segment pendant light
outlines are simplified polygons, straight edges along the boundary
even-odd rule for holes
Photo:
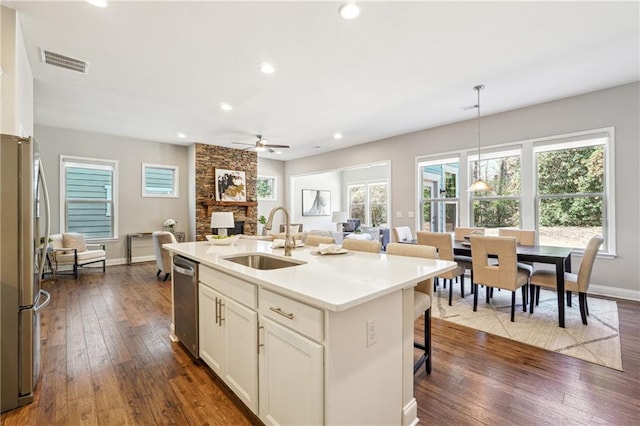
[[[473,183],[469,188],[468,191],[472,192],[487,191],[492,191],[493,189],[487,182],[481,179],[480,174],[480,148],[481,144],[480,121],[480,92],[484,87],[484,85],[478,85],[473,88],[477,93],[477,121],[478,143],[478,151],[477,168],[476,166],[477,174],[476,179]]]

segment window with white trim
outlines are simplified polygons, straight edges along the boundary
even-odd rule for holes
[[[61,156],[60,161],[61,177],[60,194],[61,200],[60,229],[64,232],[80,232],[88,239],[117,238],[117,210],[115,202],[117,198],[117,161]]]
[[[179,168],[176,166],[161,165],[142,163],[142,197],[178,198],[178,182]]]
[[[389,191],[388,182],[381,182],[369,182],[347,185],[347,193],[349,198],[348,215],[350,219],[360,219],[361,225],[376,226],[388,226],[389,200]]]
[[[458,224],[459,186],[459,156],[431,161],[420,162],[418,166],[420,178],[420,197],[421,230],[435,232],[452,232]]]
[[[439,219],[445,214],[444,203],[450,200],[449,191],[440,183],[445,180],[444,166],[458,162],[469,166],[463,171],[467,178],[459,181],[458,195],[459,208],[456,214],[461,226],[479,226],[487,228],[486,234],[497,234],[497,227],[508,227],[537,230],[538,244],[571,247],[579,251],[585,248],[588,241],[593,235],[600,234],[605,238],[600,250],[601,254],[616,255],[615,215],[614,128],[610,127],[486,147],[481,154],[480,174],[495,190],[490,193],[469,193],[467,189],[476,176],[477,152],[465,150],[418,159],[418,187],[417,202],[421,208],[421,228],[447,232],[454,220]],[[436,169],[428,170],[440,164],[442,170]],[[445,189],[445,196],[436,193]],[[436,180],[437,186],[427,183]]]
[[[586,139],[548,144],[541,143],[534,146],[536,166],[536,216],[540,244],[570,247],[585,247],[590,238],[597,234],[605,236],[606,210],[606,195],[605,186],[607,137],[598,137],[591,139]]]
[[[477,176],[484,180],[494,189],[490,192],[471,192],[471,225],[477,227],[484,227],[486,235],[498,235],[498,228],[521,228],[520,214],[521,202],[520,196],[521,188],[521,154],[519,149],[493,152],[481,155],[479,166],[477,154],[468,156],[470,180],[475,180]]]

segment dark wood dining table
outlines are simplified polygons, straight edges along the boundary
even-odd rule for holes
[[[533,262],[550,264],[554,264],[556,269],[556,277],[558,304],[558,311],[559,327],[565,328],[565,322],[564,297],[565,290],[564,273],[571,272],[571,255],[572,249],[567,247],[545,246],[531,246],[517,245],[516,247],[518,262]],[[453,241],[453,250],[455,255],[471,256],[471,248],[468,242]]]

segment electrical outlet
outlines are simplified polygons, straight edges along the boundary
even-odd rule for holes
[[[408,217],[410,218],[414,218],[414,211],[408,211]]]
[[[396,217],[398,218],[402,218],[403,216],[403,215],[402,211],[397,211],[396,213]]]
[[[369,319],[367,322],[367,347],[368,347],[376,343],[377,343],[377,331],[376,320],[374,317],[373,319]]]

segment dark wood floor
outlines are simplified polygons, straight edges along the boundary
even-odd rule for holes
[[[171,312],[170,284],[155,278],[155,264],[147,264],[108,267],[106,275],[96,271],[82,271],[78,280],[66,276],[44,286],[51,291],[53,303],[42,313],[43,372],[34,403],[1,415],[2,425],[116,425],[127,424],[234,425],[260,423],[216,378],[204,364],[193,361],[181,347],[168,339]],[[624,373],[435,319],[433,323],[433,373],[428,377],[422,371],[414,377],[421,424],[437,425],[516,424],[601,424],[618,425],[637,424],[640,413],[640,303],[619,301]],[[420,335],[420,320],[415,334]]]

